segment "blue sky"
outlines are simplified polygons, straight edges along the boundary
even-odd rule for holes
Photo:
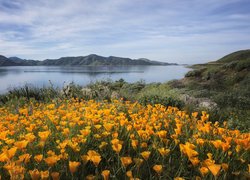
[[[200,63],[215,60],[227,54],[238,50],[250,48],[250,0],[0,0],[0,54],[7,56],[17,56],[22,58],[42,60],[48,58],[58,58],[64,56],[76,56],[92,54],[97,54],[105,56],[117,56],[135,58],[140,58],[142,57],[166,62],[191,63]]]

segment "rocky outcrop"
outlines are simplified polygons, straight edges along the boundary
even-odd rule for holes
[[[217,104],[210,99],[206,98],[196,98],[192,96],[186,94],[182,94],[184,95],[181,95],[180,100],[181,100],[187,105],[194,105],[199,108],[204,108],[210,110],[217,108]]]

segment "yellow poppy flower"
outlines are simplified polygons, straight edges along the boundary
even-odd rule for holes
[[[224,171],[227,171],[229,166],[227,163],[222,163],[221,166]]]
[[[86,175],[86,180],[95,180],[95,176],[91,174],[87,176]]]
[[[86,164],[90,159],[88,155],[84,155],[82,156],[81,157],[81,158],[84,164]]]
[[[138,144],[138,140],[133,140],[132,139],[131,144],[133,148],[133,149],[137,149]]]
[[[29,174],[30,174],[32,180],[39,180],[41,175],[40,176],[40,172],[36,169],[32,170],[29,170]]]
[[[163,148],[159,148],[158,150],[162,156],[167,156],[169,154],[170,150],[171,149]]]
[[[35,161],[39,162],[38,163],[42,161],[43,157],[43,155],[41,154],[34,156]]]
[[[120,159],[122,163],[122,164],[125,168],[132,163],[132,161],[131,157],[121,157]]]
[[[42,180],[46,180],[49,179],[49,171],[41,171],[40,174],[41,174],[41,178]]]
[[[97,155],[96,156],[92,156],[92,158],[90,159],[96,167],[97,167],[101,160],[101,156]]]
[[[114,144],[112,145],[112,149],[117,153],[119,153],[121,151],[122,147],[122,145],[118,143],[119,144]]]
[[[221,168],[221,165],[215,164],[208,166],[208,168],[214,176],[218,176],[219,172]]]
[[[184,178],[180,177],[175,177],[174,180],[186,180]]]
[[[153,169],[157,174],[161,174],[162,170],[162,165],[155,165],[154,164]]]
[[[51,175],[52,179],[55,180],[59,180],[60,179],[60,175],[59,172],[52,172]]]
[[[81,163],[79,162],[73,161],[69,161],[69,167],[70,171],[72,174],[76,172]]]
[[[199,170],[203,177],[204,176],[209,172],[209,169],[206,167],[202,167],[200,168],[199,169]]]
[[[51,167],[55,165],[59,159],[57,156],[51,156],[44,159],[44,160],[48,165],[49,166]]]
[[[145,160],[149,160],[148,159],[151,153],[150,151],[145,151],[141,153],[141,155]]]
[[[26,154],[20,155],[19,158],[18,162],[22,162],[26,164],[28,163],[31,157],[31,155],[27,153]]]
[[[49,135],[50,135],[50,131],[44,131],[42,132],[38,132],[38,136],[40,137],[41,141],[46,141]]]
[[[103,170],[101,174],[102,175],[104,180],[108,180],[109,179],[110,171],[108,170]]]
[[[131,170],[126,172],[126,176],[130,178],[130,179],[133,178],[133,175]]]

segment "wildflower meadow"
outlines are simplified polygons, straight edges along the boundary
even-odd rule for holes
[[[11,104],[0,107],[0,174],[2,179],[91,179],[172,179],[176,180],[189,179],[248,179],[250,167],[250,133],[245,133],[227,128],[227,121],[222,124],[217,122],[213,123],[209,121],[209,114],[203,111],[200,115],[197,111],[190,114],[175,107],[166,107],[160,104],[143,106],[136,102],[117,100],[99,102],[92,100],[68,99],[70,100],[55,100],[50,103],[44,103],[36,101],[31,101],[23,105]]]

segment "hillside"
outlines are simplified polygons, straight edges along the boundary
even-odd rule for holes
[[[30,60],[24,60],[17,57],[13,57],[7,58],[3,56],[1,56],[0,66],[94,66],[105,65],[109,66],[122,65],[126,66],[135,65],[178,65],[174,63],[169,63],[154,61],[149,60],[144,58],[138,59],[133,59],[113,56],[105,57],[93,54],[92,54],[87,56],[69,57],[62,57],[58,59],[47,59],[42,61]]]
[[[250,49],[246,50],[243,50],[232,53],[223,57],[216,62],[226,63],[229,63],[235,61],[249,61],[250,57]]]
[[[181,87],[188,94],[197,98],[208,98],[214,101],[218,105],[218,109],[214,113],[218,116],[218,120],[224,120],[228,118],[230,113],[230,118],[236,122],[235,118],[245,123],[249,127],[250,117],[250,50],[241,50],[243,51],[238,51],[225,56],[215,61],[204,64],[199,64],[192,66],[193,70],[187,73],[183,79],[170,84],[174,87]]]
[[[243,51],[238,51],[225,56],[220,59],[216,61],[204,64],[194,65],[195,70],[188,72],[185,77],[186,77],[184,82],[191,83],[195,81],[198,87],[200,87],[212,90],[222,91],[230,89],[247,88],[249,87],[250,79],[250,50],[241,50]]]

